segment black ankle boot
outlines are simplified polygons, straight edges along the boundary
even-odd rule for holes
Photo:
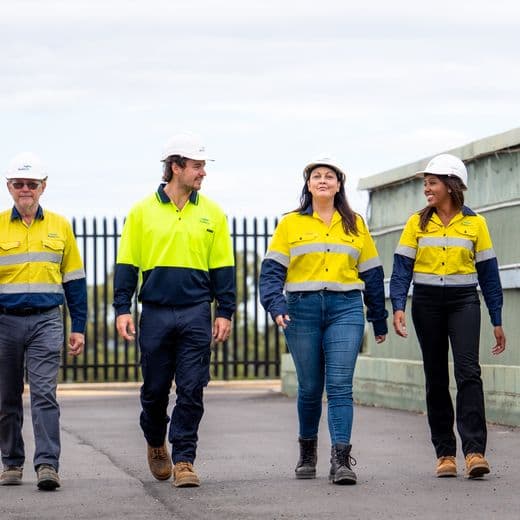
[[[317,452],[317,439],[305,439],[299,438],[300,452],[300,456],[295,469],[295,475],[297,479],[310,479],[315,478],[316,474]]]
[[[343,485],[351,485],[356,484],[357,479],[356,474],[352,471],[351,466],[356,465],[356,461],[350,454],[352,446],[350,445],[338,443],[331,447],[331,465],[329,479],[331,483]]]

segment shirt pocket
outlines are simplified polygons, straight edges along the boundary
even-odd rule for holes
[[[458,237],[462,237],[467,238],[470,240],[475,241],[478,233],[476,226],[470,225],[462,225],[460,224],[454,227],[456,233]]]
[[[62,280],[61,271],[61,264],[65,247],[65,243],[63,240],[55,239],[44,239],[42,241],[44,256],[43,260],[45,268],[47,272],[48,282],[56,284],[61,284]]]
[[[319,235],[314,232],[296,232],[291,234],[288,238],[289,243],[292,247],[316,241]]]
[[[21,241],[11,241],[9,242],[0,242],[0,274],[4,283],[12,283],[12,277],[16,276],[20,269],[20,267],[15,258],[9,258],[22,252],[20,251]]]
[[[342,247],[336,252],[345,254],[346,264],[345,262],[345,267],[354,268],[358,264],[361,254],[363,247],[363,240],[362,236],[349,235],[345,235],[339,238],[339,245]]]
[[[43,250],[46,252],[53,252],[61,256],[63,254],[65,247],[65,243],[63,240],[55,239],[42,239]]]
[[[22,242],[18,241],[12,241],[10,242],[0,242],[0,249],[3,253],[8,251],[12,253],[15,252],[11,250],[18,248]]]

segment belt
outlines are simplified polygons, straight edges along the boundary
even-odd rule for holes
[[[17,316],[26,316],[42,314],[48,312],[56,307],[36,308],[38,307],[26,307],[12,308],[0,307],[0,314],[12,315]]]

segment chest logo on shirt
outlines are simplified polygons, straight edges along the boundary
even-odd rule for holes
[[[59,238],[59,234],[57,233],[48,233],[48,238]]]

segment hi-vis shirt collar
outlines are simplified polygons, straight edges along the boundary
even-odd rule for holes
[[[305,215],[312,216],[314,215],[314,211],[311,203],[307,207],[299,212],[300,215]],[[335,207],[331,223],[335,223],[337,220],[341,220],[341,216],[337,210]]]
[[[22,220],[22,217],[15,206],[14,205],[12,210],[11,217],[11,221],[20,220]],[[41,206],[38,206],[38,208],[35,216],[35,220],[43,220],[44,218],[43,210]]]
[[[467,206],[463,206],[460,211],[453,219],[450,223],[451,224],[467,216],[476,216],[476,213],[468,207]],[[442,226],[444,224],[442,224],[438,215],[436,211],[432,215],[431,220],[437,224]]]
[[[158,188],[156,195],[157,199],[162,203],[171,203],[171,201],[167,194],[165,193],[164,188],[166,185],[166,183],[161,183]],[[192,191],[188,200],[192,203],[196,205],[198,204],[198,192],[194,191]]]

